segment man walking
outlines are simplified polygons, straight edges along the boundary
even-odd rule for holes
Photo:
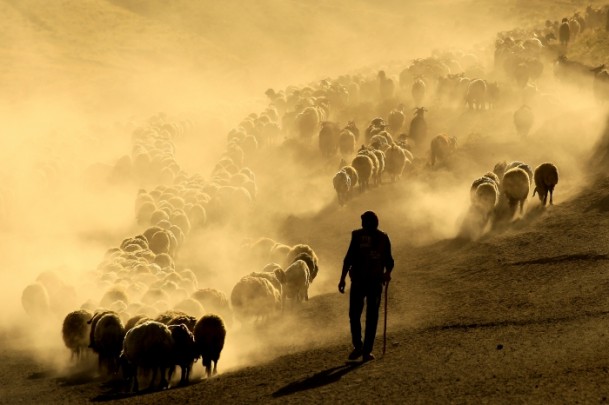
[[[346,276],[349,272],[351,283],[349,313],[352,341],[354,349],[349,356],[349,360],[355,360],[362,356],[364,361],[369,361],[374,359],[372,352],[377,327],[383,284],[389,283],[394,265],[389,237],[383,232],[378,229],[378,218],[374,212],[368,211],[361,215],[362,223],[362,228],[352,232],[352,238],[344,262],[341,276],[338,287],[340,293],[344,293]],[[361,316],[364,305],[366,301],[366,316],[364,341],[362,343]]]

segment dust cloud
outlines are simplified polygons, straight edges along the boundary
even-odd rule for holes
[[[11,347],[32,349],[41,360],[64,368],[70,355],[61,340],[61,323],[66,313],[85,305],[95,308],[119,276],[104,277],[109,252],[155,223],[137,220],[139,190],[157,191],[155,210],[163,206],[157,199],[173,184],[164,177],[168,172],[143,173],[136,162],[147,142],[137,137],[154,127],[158,136],[150,144],[173,151],[162,164],[204,192],[208,180],[217,180],[222,157],[227,154],[227,135],[253,113],[259,115],[268,107],[267,88],[318,86],[322,79],[359,75],[364,83],[377,87],[377,72],[383,69],[396,86],[396,102],[389,105],[374,99],[328,117],[343,126],[354,119],[362,134],[373,117],[383,116],[404,102],[405,132],[412,117],[411,79],[400,84],[400,73],[415,59],[448,52],[474,75],[505,84],[505,101],[494,110],[477,111],[445,104],[435,98],[435,83],[430,82],[426,101],[429,138],[443,132],[457,137],[457,148],[451,159],[431,169],[427,149],[398,181],[355,196],[343,207],[338,207],[331,179],[340,166],[338,158],[322,159],[314,136],[308,143],[283,130],[270,145],[261,145],[245,155],[243,164],[256,174],[249,204],[224,200],[207,205],[207,224],[186,234],[175,257],[175,270],[191,269],[197,277],[195,288],[216,288],[230,297],[231,289],[242,276],[262,269],[268,261],[251,257],[251,244],[263,236],[285,245],[310,244],[320,258],[320,276],[311,287],[311,306],[334,290],[350,231],[358,226],[359,214],[370,207],[379,213],[382,228],[390,234],[396,247],[421,245],[456,236],[469,204],[471,182],[492,169],[497,161],[525,161],[533,167],[548,160],[557,164],[561,176],[556,195],[557,204],[581,190],[588,169],[585,162],[604,125],[607,110],[588,90],[556,82],[549,59],[530,100],[536,118],[528,139],[517,136],[512,119],[524,96],[493,63],[496,34],[522,23],[522,15],[500,2],[435,0],[426,2],[300,1],[227,2],[209,3],[182,1],[95,0],[56,2],[3,1],[0,10],[4,17],[1,54],[7,62],[0,72],[2,135],[0,139],[0,236],[3,252],[0,335]],[[305,309],[291,309],[276,326],[240,325],[238,321],[227,322],[230,331],[220,368],[236,368],[265,361],[287,350],[343,335],[345,328],[331,327],[323,336],[300,327],[298,336],[289,333],[295,326],[337,321]],[[49,309],[37,317],[27,316],[20,300],[25,287],[39,280],[49,288]],[[172,286],[174,294],[155,310],[171,309],[185,297]],[[541,11],[525,22],[559,19],[560,15],[544,16]],[[135,302],[145,292],[136,291],[129,298]]]

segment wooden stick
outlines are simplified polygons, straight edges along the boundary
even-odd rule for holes
[[[383,342],[383,349],[382,353],[384,357],[386,350],[386,342],[387,322],[387,312],[388,304],[387,306],[388,298],[388,288],[389,284],[388,280],[385,287],[384,302],[384,321]]]

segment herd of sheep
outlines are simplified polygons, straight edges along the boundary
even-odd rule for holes
[[[309,287],[319,273],[319,258],[309,244],[286,245],[265,237],[246,243],[238,253],[250,267],[235,283],[229,296],[220,290],[199,285],[200,276],[180,263],[180,254],[192,236],[215,224],[234,224],[251,212],[258,193],[256,176],[250,166],[254,155],[289,138],[310,146],[316,138],[322,160],[340,159],[339,168],[331,180],[340,205],[389,179],[391,183],[446,162],[458,147],[456,138],[443,133],[428,135],[427,108],[467,108],[478,113],[508,105],[521,105],[514,112],[514,123],[517,133],[527,138],[535,121],[533,101],[539,93],[536,83],[550,60],[557,80],[589,77],[598,99],[609,98],[609,74],[602,66],[592,70],[565,57],[566,48],[583,31],[603,26],[608,10],[587,9],[584,17],[577,14],[562,23],[547,21],[545,27],[499,33],[495,48],[493,73],[486,74],[478,55],[457,51],[435,51],[431,57],[415,60],[395,78],[383,70],[370,74],[347,75],[302,87],[291,86],[282,91],[268,90],[269,106],[259,114],[249,114],[228,134],[226,148],[207,179],[185,171],[177,162],[175,141],[193,131],[190,121],[174,122],[161,113],[132,132],[132,151],[117,161],[112,175],[128,177],[142,187],[135,198],[135,222],[141,231],[108,250],[95,270],[87,272],[78,289],[102,292],[81,303],[75,303],[76,289],[54,272],[44,272],[22,292],[22,307],[34,318],[53,313],[64,317],[62,329],[64,343],[76,359],[93,350],[98,356],[100,370],[114,375],[120,371],[133,391],[138,391],[142,371],[151,370],[150,387],[167,388],[177,365],[181,370],[180,384],[187,384],[194,361],[201,357],[208,377],[214,373],[228,333],[237,322],[266,322],[309,299]],[[543,163],[534,170],[524,162],[500,163],[470,185],[471,204],[462,233],[475,240],[495,223],[522,213],[532,187],[544,206],[553,203],[553,191],[558,182],[558,168],[552,163]]]
[[[139,390],[138,377],[145,369],[153,372],[149,388],[166,388],[177,365],[181,370],[180,384],[188,383],[193,362],[200,357],[209,377],[215,370],[227,333],[235,319],[244,324],[253,320],[279,315],[287,303],[297,304],[308,299],[308,287],[318,274],[318,258],[310,246],[302,244],[291,246],[276,243],[268,238],[262,238],[244,249],[244,254],[264,261],[259,271],[246,275],[235,283],[229,299],[225,293],[213,288],[201,288],[196,273],[180,264],[180,252],[193,234],[204,231],[209,224],[223,224],[247,213],[256,195],[255,174],[245,164],[249,153],[258,146],[258,139],[251,134],[261,123],[268,126],[271,120],[262,116],[243,120],[239,131],[232,132],[225,152],[213,169],[208,180],[197,174],[191,175],[180,168],[175,158],[174,139],[189,130],[184,123],[172,123],[156,115],[145,125],[134,130],[132,154],[129,159],[120,159],[115,168],[142,185],[157,184],[151,190],[139,189],[135,199],[135,221],[142,233],[123,239],[119,246],[108,249],[95,271],[88,271],[79,287],[93,295],[75,310],[76,288],[68,283],[56,272],[44,272],[22,292],[22,304],[26,312],[33,317],[68,314],[64,319],[62,331],[65,345],[77,360],[90,351],[97,353],[100,372],[112,376],[121,375],[135,391]],[[96,298],[94,291],[101,291]]]

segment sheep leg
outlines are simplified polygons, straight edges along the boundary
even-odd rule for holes
[[[217,360],[213,362],[213,375],[216,375],[217,373]]]
[[[520,214],[522,217],[523,212],[524,200],[520,200],[519,203],[519,208]]]
[[[180,368],[182,368],[182,373],[180,383],[180,385],[187,385],[189,378],[190,367],[186,366]]]
[[[149,391],[153,391],[154,389],[154,384],[156,379],[157,373],[158,368],[154,366],[152,376],[150,383],[150,384],[147,390]]]
[[[166,378],[166,369],[163,367],[160,368],[161,374],[161,378],[159,386],[161,390],[165,389],[169,387],[169,383],[167,379]]]
[[[550,197],[550,205],[553,205],[553,192],[554,186],[553,186],[549,189]]]
[[[138,374],[138,370],[136,366],[134,369],[134,374],[132,384],[132,392],[136,392],[136,394],[139,390]]]

